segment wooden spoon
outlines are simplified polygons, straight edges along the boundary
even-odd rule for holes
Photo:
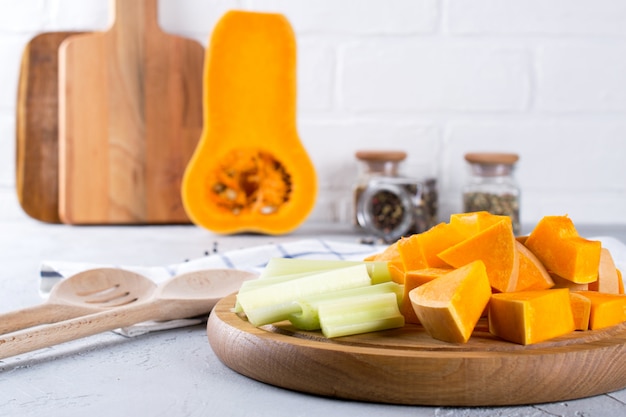
[[[59,282],[52,289],[47,301],[40,305],[26,308],[0,315],[0,335],[38,325],[53,323],[109,309],[131,304],[142,300],[152,295],[158,286],[153,281],[141,275],[129,271],[116,268],[99,268],[81,272]]]
[[[150,320],[174,320],[208,314],[220,299],[238,290],[243,281],[255,278],[255,274],[243,271],[224,269],[217,269],[191,272],[174,277],[160,285],[152,296],[145,297],[125,306],[32,329],[28,329],[4,335],[0,339],[0,359],[111,330]]]

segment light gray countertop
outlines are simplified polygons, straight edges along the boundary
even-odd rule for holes
[[[474,408],[425,407],[372,404],[317,397],[266,385],[235,373],[221,363],[209,346],[204,324],[129,338],[110,332],[0,361],[0,416],[7,416],[151,416],[328,416],[362,415],[391,416],[626,416],[626,390],[580,400],[520,407]],[[0,258],[0,313],[38,304],[42,301],[37,290],[40,263],[44,260],[56,260],[155,266],[175,263],[202,256],[215,247],[221,252],[271,242],[283,242],[315,237],[356,243],[360,239],[350,228],[327,225],[306,225],[292,235],[276,237],[254,235],[218,236],[193,226],[127,226],[88,227],[44,224],[29,218],[21,212],[13,197],[0,193]],[[613,236],[626,243],[626,225],[612,226],[578,227],[584,236]]]

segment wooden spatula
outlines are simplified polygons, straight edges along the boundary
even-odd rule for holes
[[[58,49],[60,44],[70,36],[79,34],[82,32],[51,32],[38,34],[27,43],[22,55],[17,96],[16,115],[16,188],[18,199],[23,210],[31,217],[44,222],[59,223],[58,203]]]
[[[62,222],[76,224],[129,224],[184,223],[189,222],[180,198],[180,184],[185,167],[195,148],[202,130],[202,75],[204,48],[198,42],[162,32],[157,23],[157,0],[112,0],[113,20],[108,30],[69,38],[60,45],[59,56],[59,211]]]

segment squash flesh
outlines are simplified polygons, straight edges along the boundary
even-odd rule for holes
[[[468,341],[474,328],[487,304],[491,294],[491,290],[484,263],[479,260],[454,270],[416,288],[409,292],[409,298],[419,321],[430,335],[439,340],[455,343],[464,343]]]
[[[626,295],[618,294],[607,294],[594,291],[577,291],[576,293],[589,299],[591,303],[591,307],[589,323],[589,329],[594,330],[609,327],[626,321]]]
[[[566,216],[544,216],[527,238],[525,245],[532,251],[548,270],[563,278],[567,279],[575,283],[583,284],[596,281],[600,259],[601,245],[600,241],[593,241],[585,239],[579,236],[570,218]]]
[[[473,236],[441,252],[438,256],[446,263],[457,268],[476,260],[482,260],[485,264],[491,285],[496,291],[505,292],[512,291],[516,288],[519,270],[519,258],[515,243],[515,239],[512,228],[510,218],[505,218],[479,232]]]
[[[574,317],[575,329],[578,330],[584,331],[589,329],[589,325],[591,309],[591,303],[590,299],[574,292],[570,292],[570,300]]]
[[[519,258],[519,268],[518,279],[515,291],[548,289],[554,287],[554,282],[553,280],[545,268],[532,252],[527,249],[523,244],[518,241],[515,242]]]
[[[574,318],[568,289],[550,289],[546,290],[527,291],[493,294],[489,303],[488,319],[490,332],[495,335],[511,342],[526,345],[532,344],[570,333],[575,330]]]
[[[406,271],[404,274],[404,282],[403,297],[400,311],[404,315],[406,323],[420,324],[411,302],[409,295],[410,291],[447,273],[452,271],[450,268],[428,268],[424,269],[411,271]]]

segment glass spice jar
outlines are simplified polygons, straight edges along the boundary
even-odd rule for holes
[[[437,192],[435,178],[430,178],[423,181],[412,178],[408,178],[401,175],[400,166],[406,157],[406,153],[401,151],[357,151],[356,157],[359,161],[359,176],[354,188],[354,224],[387,242],[393,241],[402,236],[423,232],[437,223]]]
[[[509,216],[512,220],[513,230],[517,236],[520,232],[520,189],[513,175],[515,164],[519,158],[518,154],[508,153],[469,153],[465,155],[465,160],[469,163],[470,177],[463,190],[463,208],[464,212],[485,211],[493,214]]]

